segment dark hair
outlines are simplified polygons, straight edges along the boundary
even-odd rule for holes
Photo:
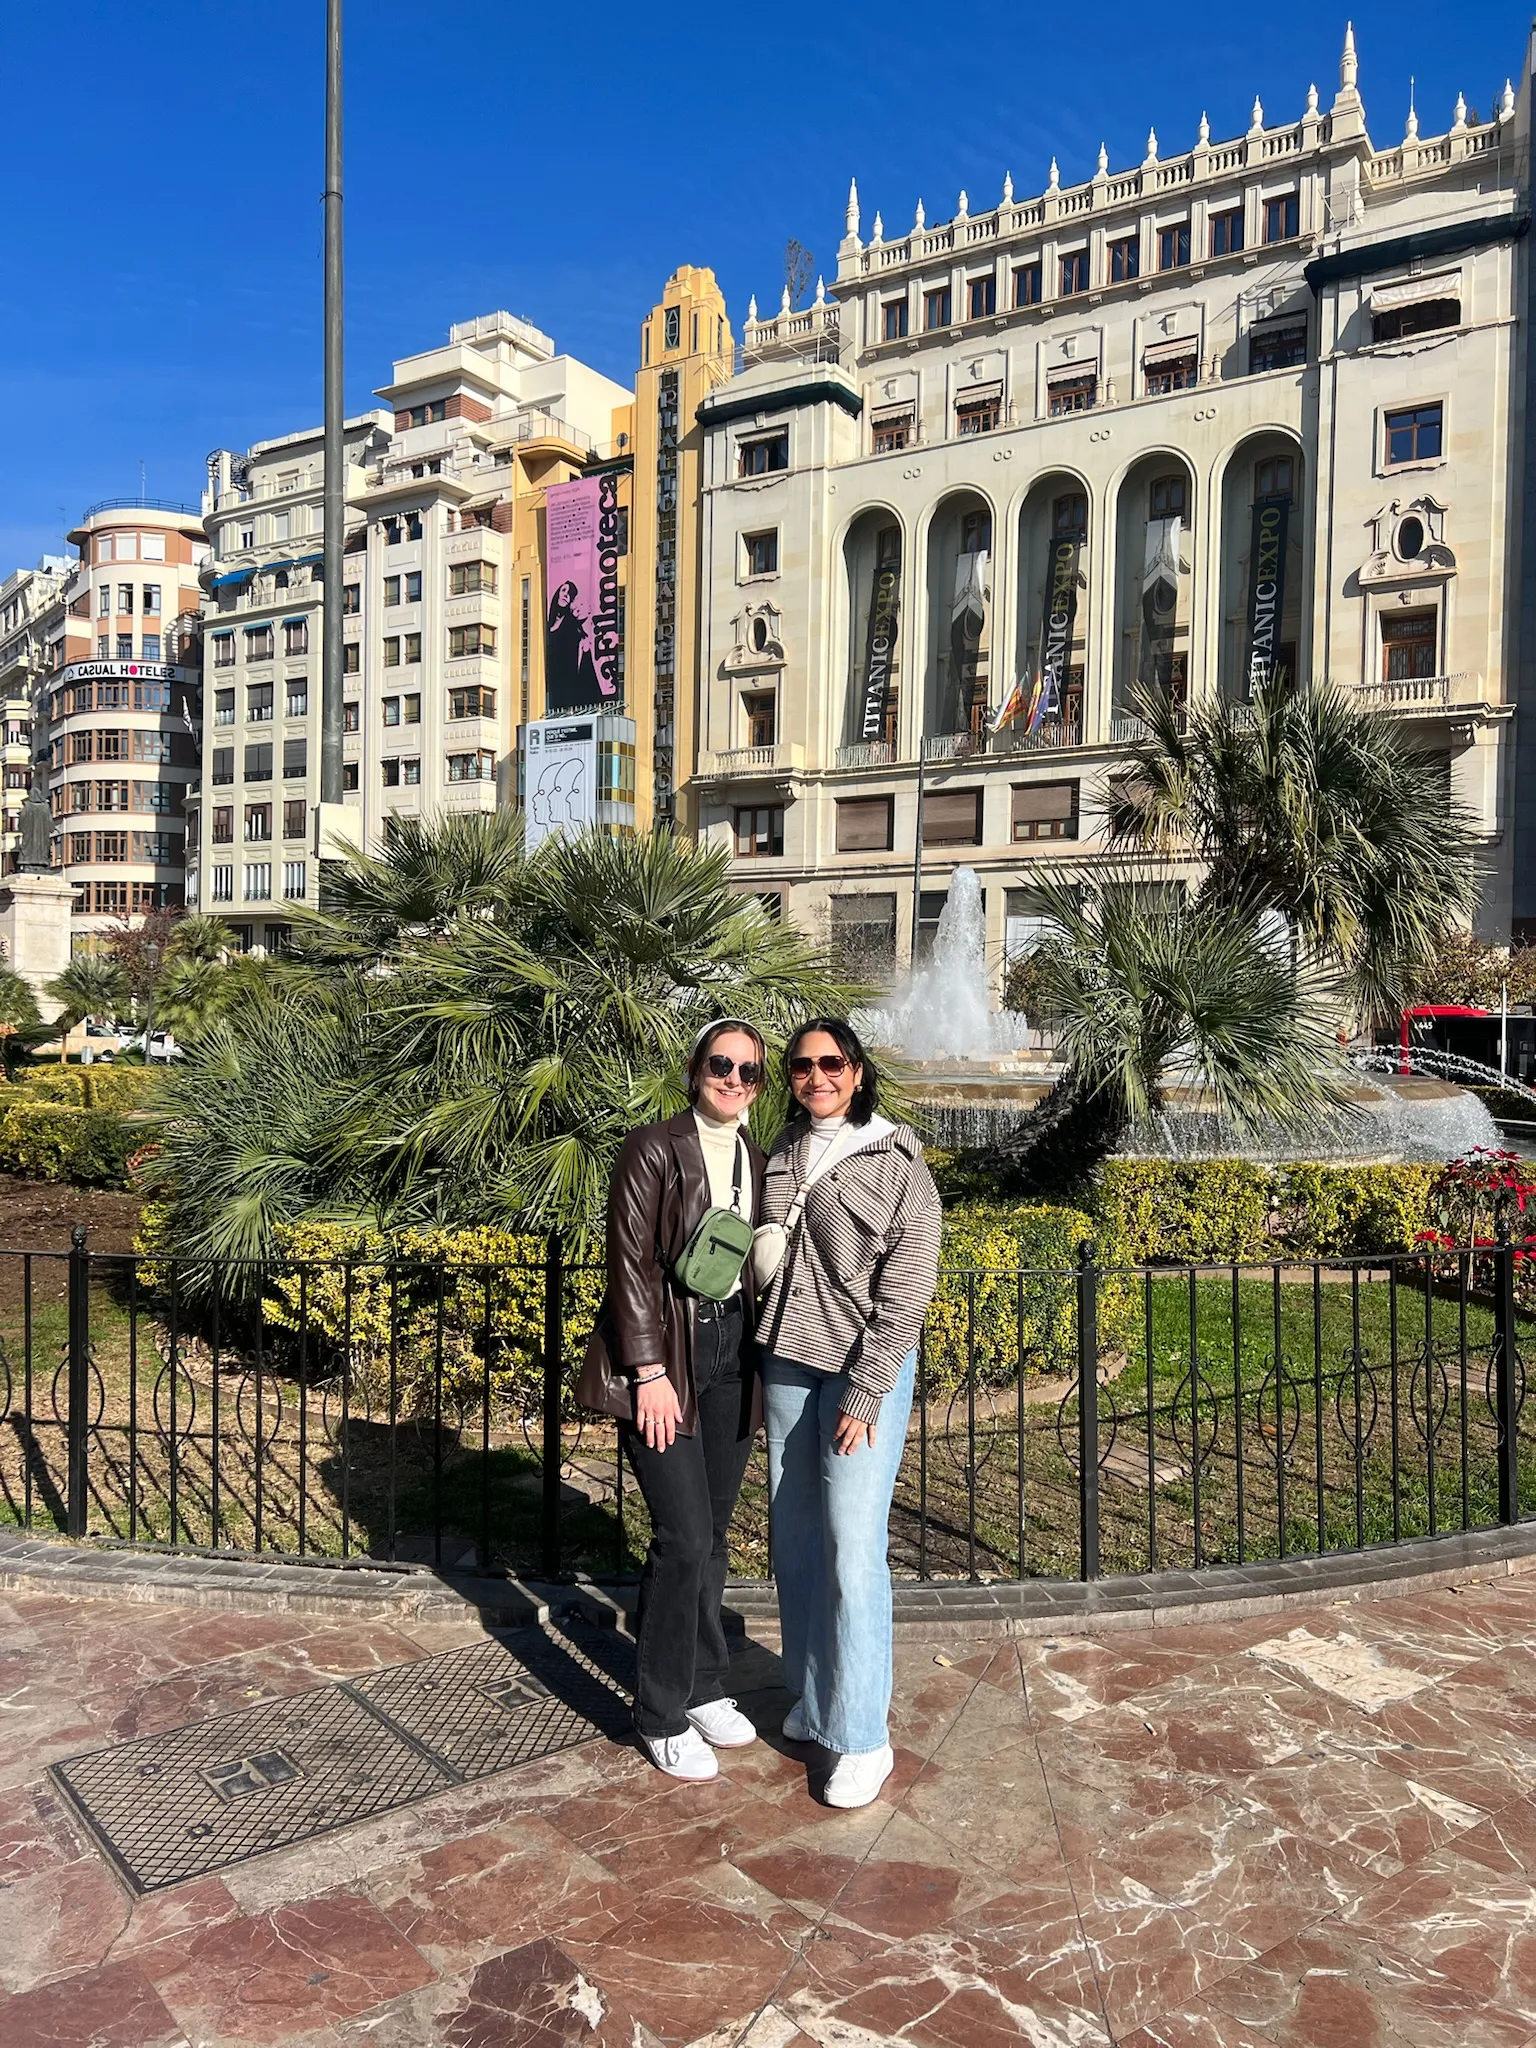
[[[878,1106],[878,1075],[875,1065],[850,1023],[842,1018],[821,1017],[808,1020],[797,1027],[790,1039],[785,1052],[786,1073],[803,1040],[810,1035],[820,1033],[831,1037],[844,1057],[855,1067],[862,1067],[862,1076],[849,1105],[847,1120],[853,1126],[867,1125]],[[807,1112],[796,1102],[792,1113],[804,1116]]]
[[[756,1026],[745,1020],[737,1018],[722,1018],[714,1022],[701,1034],[690,1055],[687,1067],[687,1082],[690,1102],[697,1102],[698,1081],[705,1060],[718,1039],[731,1033],[740,1032],[750,1037],[755,1044],[758,1063],[766,1067],[766,1045],[761,1033]]]

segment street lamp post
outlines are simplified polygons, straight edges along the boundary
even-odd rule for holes
[[[324,226],[324,417],[323,580],[324,602],[320,754],[320,797],[322,805],[340,805],[343,785],[343,635],[342,590],[345,502],[343,334],[342,137],[342,0],[327,0]]]

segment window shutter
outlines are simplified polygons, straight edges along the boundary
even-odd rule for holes
[[[838,800],[836,823],[836,849],[840,852],[889,851],[892,845],[892,797],[882,796]]]
[[[981,791],[977,789],[932,791],[925,796],[923,814],[924,842],[934,845],[977,845],[981,839]]]
[[[1012,818],[1014,824],[1063,820],[1074,817],[1077,813],[1079,785],[1075,782],[1039,783],[1014,786],[1012,794]]]

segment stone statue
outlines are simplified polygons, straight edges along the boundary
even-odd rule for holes
[[[50,843],[52,828],[52,817],[47,799],[41,787],[35,783],[19,813],[19,871],[24,874],[47,874],[50,869]]]

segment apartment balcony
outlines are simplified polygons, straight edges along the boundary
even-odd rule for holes
[[[835,767],[841,770],[863,770],[895,765],[898,751],[890,741],[855,743],[839,747],[836,752]]]
[[[696,780],[703,794],[719,797],[750,793],[759,798],[768,791],[786,801],[793,795],[793,779],[804,767],[804,749],[798,744],[781,742],[771,745],[739,747],[713,755],[701,754]]]
[[[1415,716],[1430,716],[1475,709],[1496,709],[1480,672],[1456,672],[1432,677],[1396,678],[1363,682],[1354,687],[1357,700],[1374,708]]]

